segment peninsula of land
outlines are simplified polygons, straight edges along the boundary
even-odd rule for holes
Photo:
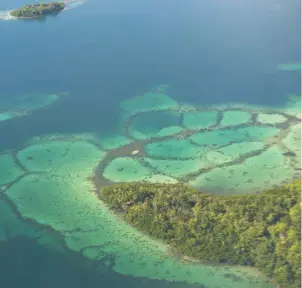
[[[121,183],[101,189],[102,199],[112,208],[123,213],[125,220],[140,230],[165,241],[187,256],[211,262],[253,266],[269,277],[281,287],[290,288],[298,288],[301,284],[300,272],[301,266],[301,216],[300,212],[301,204],[301,184],[298,180],[293,183],[261,193],[252,195],[218,196],[202,193],[190,187],[178,184]]]
[[[10,15],[14,17],[21,18],[35,18],[55,13],[59,12],[65,8],[65,6],[64,2],[54,2],[50,3],[44,4],[39,4],[27,5],[19,9],[14,10],[10,12]]]

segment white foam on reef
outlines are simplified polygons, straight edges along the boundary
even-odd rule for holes
[[[17,18],[11,15],[10,12],[13,10],[7,10],[3,11],[0,11],[0,20],[16,20]]]
[[[85,3],[87,1],[85,0],[65,0],[64,3],[66,7],[65,8],[63,11],[65,11],[73,9]]]

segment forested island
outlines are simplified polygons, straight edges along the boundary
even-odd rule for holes
[[[300,180],[291,184],[258,194],[239,196],[218,196],[206,194],[181,184],[164,184],[130,183],[117,184],[101,189],[101,197],[110,207],[117,211],[122,212],[125,220],[140,230],[165,241],[172,246],[176,248],[185,255],[206,261],[221,263],[246,265],[256,267],[281,287],[292,288],[300,288],[301,234],[300,228],[301,220],[301,201],[300,197],[301,187]]]
[[[66,7],[65,6],[64,2],[54,2],[50,3],[44,4],[39,4],[27,5],[19,9],[14,10],[9,14],[12,16],[19,18],[34,18],[54,13],[58,12],[64,9]]]

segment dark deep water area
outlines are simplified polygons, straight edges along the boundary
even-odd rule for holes
[[[188,285],[181,283],[174,283],[157,280],[151,280],[120,275],[105,267],[101,268],[102,273],[96,269],[101,265],[96,265],[90,261],[83,258],[75,254],[63,255],[57,252],[50,251],[42,246],[34,244],[35,242],[27,238],[19,237],[7,243],[0,243],[0,252],[1,258],[0,263],[1,275],[1,284],[11,288],[24,287],[45,288],[60,287],[72,287],[76,288],[85,287],[93,288],[102,287],[129,287],[138,288],[142,287],[147,288],[188,288],[186,287],[194,288],[201,287],[196,285]]]
[[[136,0],[124,1],[117,0],[109,1],[90,0],[83,5],[59,15],[42,20],[28,21],[0,21],[1,44],[0,49],[1,60],[0,71],[1,97],[8,97],[12,94],[38,92],[42,93],[64,91],[69,91],[73,95],[64,105],[39,113],[23,119],[0,124],[1,135],[7,135],[1,139],[0,147],[11,148],[31,136],[43,133],[62,132],[66,133],[113,129],[116,123],[119,103],[123,100],[147,92],[156,85],[165,84],[169,85],[169,95],[178,100],[201,105],[210,103],[239,102],[263,105],[282,105],[290,94],[300,93],[300,73],[278,71],[278,64],[293,62],[300,62],[300,1],[243,1],[239,0],[221,1],[168,1],[140,1]],[[16,8],[28,2],[21,0],[3,0],[0,4],[2,10]]]
[[[88,0],[84,4],[65,12],[39,20],[27,21],[0,21],[0,102],[14,95],[28,93],[54,93],[62,91],[71,93],[67,100],[24,117],[17,117],[8,121],[0,121],[0,152],[19,148],[29,139],[35,136],[58,133],[69,134],[87,132],[113,133],[117,131],[121,102],[131,97],[142,94],[161,84],[168,84],[168,94],[179,102],[197,105],[234,102],[256,105],[283,106],[291,95],[300,95],[300,72],[278,70],[278,64],[300,63],[300,1],[296,0],[186,0]],[[105,266],[100,271],[95,270],[94,263],[74,253],[61,254],[50,250],[26,238],[17,238],[7,242],[0,242],[0,286],[8,288],[21,287],[27,288],[70,287],[128,287],[165,288],[196,287],[193,285],[121,275]],[[0,0],[0,11],[13,9],[36,1],[30,0]]]

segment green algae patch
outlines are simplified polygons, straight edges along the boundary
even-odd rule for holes
[[[177,159],[196,158],[200,157],[203,153],[203,149],[199,148],[194,145],[189,141],[185,139],[175,139],[169,140],[153,142],[150,143],[145,146],[145,151],[147,155],[151,158],[156,158],[169,159],[173,158]]]
[[[18,152],[17,156],[20,162],[30,171],[41,171],[59,174],[63,171],[66,173],[74,173],[85,172],[84,170],[95,168],[97,164],[105,155],[105,153],[98,149],[92,144],[82,141],[75,142],[71,141],[54,141],[49,143],[36,144],[29,146]]]
[[[130,157],[119,157],[121,158],[116,158],[111,161],[106,167],[104,170],[103,175],[105,178],[113,182],[124,182],[141,181],[145,179],[146,177],[150,176],[152,172],[149,168],[145,167],[138,162],[138,161],[133,159]]]
[[[103,148],[107,150],[111,150],[120,148],[125,146],[131,143],[132,141],[132,140],[125,136],[121,135],[112,135],[114,136],[101,137],[103,136],[99,137],[102,139],[99,142],[102,147]]]
[[[263,141],[267,138],[274,136],[280,131],[279,129],[274,127],[256,126],[249,126],[249,127],[233,129],[225,130],[220,130],[208,131],[201,133],[197,133],[188,138],[195,143],[201,145],[217,145],[217,146],[230,144],[233,142],[259,141]]]
[[[21,168],[16,164],[12,155],[8,154],[0,154],[0,186],[8,184],[16,179],[23,174],[23,172]]]
[[[195,129],[201,129],[206,128],[212,126],[216,124],[218,115],[216,111],[193,111],[189,112],[183,113],[183,126],[188,129],[194,130]]]
[[[205,191],[220,195],[247,194],[260,192],[265,189],[269,189],[282,184],[285,182],[290,181],[294,178],[294,172],[287,158],[283,156],[283,152],[276,147],[272,147],[265,151],[259,155],[248,158],[242,163],[219,168],[215,168],[209,172],[203,173],[190,182],[190,185],[197,188],[201,188]]]
[[[257,121],[263,124],[279,124],[287,121],[287,118],[284,116],[280,114],[271,114],[259,113],[257,119]]]
[[[143,113],[136,116],[129,127],[129,132],[131,136],[135,139],[142,140],[154,137],[155,136],[160,136],[160,132],[165,133],[162,129],[167,129],[171,126],[176,127],[180,121],[180,115],[178,112],[170,111],[154,111],[156,112]]]
[[[220,125],[222,127],[226,126],[230,126],[242,124],[249,122],[251,118],[251,114],[247,112],[243,111],[224,111],[222,117],[222,119]]]
[[[144,158],[144,161],[150,165],[154,170],[176,178],[185,176],[185,175],[196,172],[203,167],[203,163],[200,159],[182,160],[164,160],[148,158]]]
[[[139,112],[154,111],[161,110],[174,109],[179,107],[179,104],[174,100],[165,94],[161,92],[150,92],[148,93],[134,97],[121,103],[121,107],[123,110],[135,113]]]

